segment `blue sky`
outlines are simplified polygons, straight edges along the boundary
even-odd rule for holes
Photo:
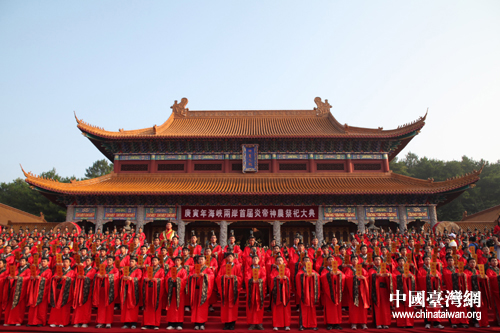
[[[497,129],[500,118],[500,1],[374,1],[0,1],[0,132],[2,156],[0,160],[0,182],[7,182],[22,175],[19,165],[37,174],[55,167],[60,175],[82,177],[85,169],[103,156],[76,128],[73,111],[85,121],[109,130],[143,128],[163,123],[168,117],[174,100],[187,96],[190,110],[283,109],[312,109],[316,95],[330,100],[333,114],[339,121],[353,126],[393,128],[416,119],[429,109],[427,124],[419,135],[402,151],[445,160],[460,159],[462,155],[494,162],[500,159]]]

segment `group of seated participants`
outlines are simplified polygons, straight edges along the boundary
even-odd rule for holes
[[[35,230],[3,230],[0,234],[0,316],[4,326],[16,325],[62,327],[69,326],[87,328],[91,324],[98,328],[111,328],[117,312],[122,329],[159,329],[163,320],[166,329],[182,330],[187,317],[196,330],[204,330],[215,303],[220,305],[220,328],[233,331],[237,322],[247,322],[249,330],[263,330],[264,311],[272,311],[272,330],[290,330],[293,310],[297,312],[299,330],[318,330],[317,310],[322,310],[327,330],[341,329],[344,322],[352,329],[367,329],[367,324],[382,330],[390,327],[413,328],[414,320],[409,314],[422,310],[433,313],[454,312],[458,315],[451,319],[424,319],[425,328],[443,329],[446,324],[453,328],[490,327],[490,315],[500,326],[500,271],[496,254],[499,247],[497,226],[494,231],[424,232],[406,231],[399,233],[379,230],[349,235],[349,242],[341,243],[335,237],[321,245],[314,234],[309,245],[304,244],[302,236],[297,234],[292,244],[279,246],[274,238],[269,248],[260,248],[252,232],[246,246],[237,246],[232,230],[227,245],[221,248],[214,232],[204,248],[198,243],[194,231],[188,243],[181,246],[177,235],[168,221],[165,230],[148,242],[141,228],[134,232],[116,231],[101,233],[52,230],[48,232]],[[480,300],[466,306],[444,300],[444,294],[463,295],[472,292],[481,292]],[[411,304],[410,294],[424,291],[425,295],[443,293],[443,298],[415,306]],[[467,318],[468,312],[481,313],[480,320]],[[247,310],[244,318],[238,317],[238,309]],[[402,316],[393,319],[394,313],[407,314]],[[91,323],[93,309],[97,319]],[[368,311],[373,315],[368,323]]]

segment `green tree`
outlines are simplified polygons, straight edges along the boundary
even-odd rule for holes
[[[113,170],[113,164],[108,162],[106,159],[102,159],[95,162],[94,162],[92,166],[86,169],[85,174],[85,178],[90,179],[95,178],[111,173]]]

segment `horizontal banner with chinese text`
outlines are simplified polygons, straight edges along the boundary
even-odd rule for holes
[[[208,207],[200,206],[181,206],[181,218],[185,220],[209,220],[218,221],[222,220],[233,221],[248,221],[271,220],[293,221],[308,220],[314,220],[318,219],[318,206],[250,206],[246,207],[242,206],[212,206]]]

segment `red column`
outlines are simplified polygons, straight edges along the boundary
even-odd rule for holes
[[[225,173],[229,173],[230,171],[230,163],[229,156],[227,153],[225,156],[224,164],[224,168],[223,172]]]
[[[350,154],[346,154],[346,166],[347,166],[346,170],[348,173],[352,173],[353,171],[353,165],[352,161],[351,156]]]
[[[271,172],[273,173],[277,173],[278,171],[278,162],[276,158],[276,154],[272,154],[271,167]]]
[[[151,161],[150,159],[149,169],[149,173],[156,173],[157,171],[157,161],[153,159]]]
[[[314,159],[314,155],[313,154],[309,154],[309,172],[312,173],[316,172],[316,163]]]
[[[189,154],[188,157],[187,162],[186,173],[191,173],[193,172],[192,167],[193,169],[192,157],[193,156]]]
[[[383,171],[385,172],[389,172],[390,169],[388,157],[388,154],[384,153],[383,156]]]

